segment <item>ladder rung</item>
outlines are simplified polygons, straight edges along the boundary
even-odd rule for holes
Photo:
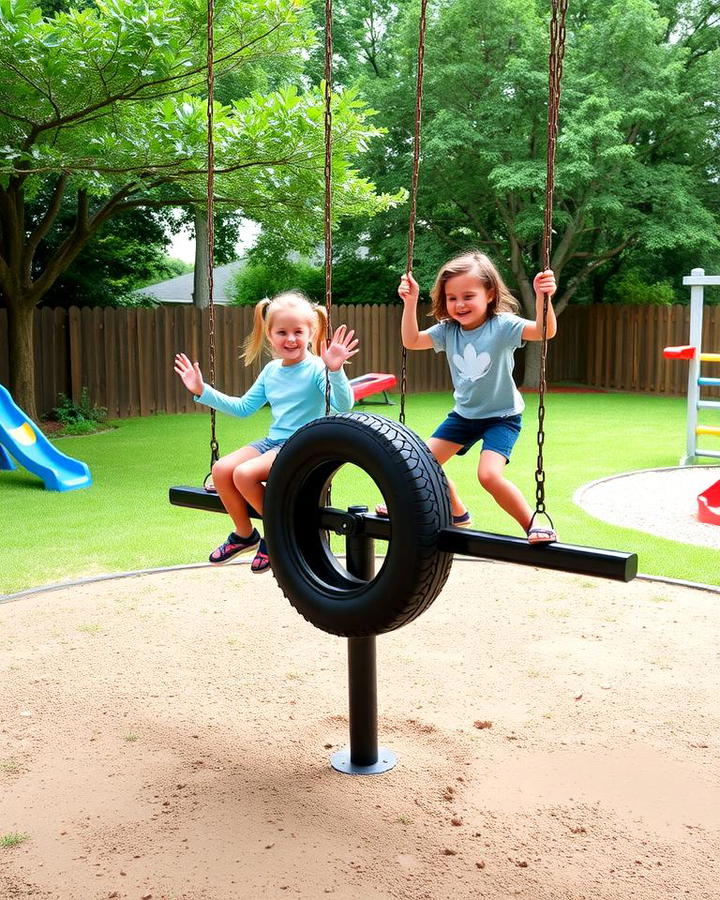
[[[701,386],[720,386],[720,378],[700,377],[697,383]]]
[[[699,357],[700,361],[709,362],[720,362],[720,353],[701,353]]]
[[[720,427],[703,425],[701,425],[696,427],[695,432],[699,435],[707,435],[720,436]]]
[[[716,458],[720,459],[720,451],[714,451],[704,450],[696,448],[694,455],[699,457],[702,456],[707,457]]]
[[[700,400],[697,404],[698,408],[720,408],[720,401]]]

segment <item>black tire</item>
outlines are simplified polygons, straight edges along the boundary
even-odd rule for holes
[[[420,438],[404,426],[379,416],[361,412],[318,419],[298,430],[283,447],[271,469],[265,497],[265,533],[274,576],[288,601],[312,624],[326,632],[347,638],[387,633],[409,623],[429,607],[441,591],[451,568],[452,554],[438,550],[439,531],[450,524],[450,506],[445,475]],[[355,464],[374,480],[386,500],[392,528],[385,561],[373,580],[365,581],[350,575],[331,554],[327,534],[319,526],[318,511],[324,504],[325,492],[336,471],[345,463]]]

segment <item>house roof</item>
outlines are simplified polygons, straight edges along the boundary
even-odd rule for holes
[[[143,288],[136,293],[151,296],[160,303],[175,304],[192,304],[193,284],[194,272],[190,272]],[[213,277],[214,284],[213,299],[216,304],[225,305],[230,302],[226,294],[230,278],[242,267],[244,261],[238,260],[226,265],[215,267]]]

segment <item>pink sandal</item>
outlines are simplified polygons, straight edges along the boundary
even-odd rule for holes
[[[555,531],[552,527],[535,525],[530,527],[527,532],[528,544],[545,544],[555,542],[557,541],[557,535]]]
[[[251,563],[251,572],[255,574],[261,574],[269,570],[271,567],[266,544],[263,537],[260,542],[255,556]]]

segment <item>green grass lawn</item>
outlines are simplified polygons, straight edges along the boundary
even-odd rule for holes
[[[22,470],[0,473],[0,501],[3,514],[3,537],[0,549],[0,593],[10,593],[34,586],[96,574],[203,561],[231,529],[227,517],[169,506],[166,489],[173,484],[200,484],[209,466],[209,424],[206,416],[189,414],[122,420],[116,430],[89,436],[58,440],[61,451],[88,463],[95,483],[90,489],[66,493],[45,492],[39,479]],[[548,399],[545,452],[547,505],[563,541],[638,553],[641,572],[720,585],[720,528],[717,551],[662,539],[595,520],[572,503],[573,491],[589,481],[616,473],[676,464],[684,447],[685,399],[623,394],[551,394]],[[447,468],[471,510],[476,529],[518,535],[518,526],[502,512],[476,482],[476,452],[451,461]],[[508,472],[532,503],[534,495],[536,396],[526,396],[525,426]],[[451,407],[447,394],[411,395],[407,405],[407,424],[426,438]],[[227,452],[266,433],[270,415],[264,410],[247,420],[219,419],[220,452]],[[375,502],[376,496],[359,470],[342,473],[333,489],[333,506]],[[363,407],[396,419],[397,406]]]

